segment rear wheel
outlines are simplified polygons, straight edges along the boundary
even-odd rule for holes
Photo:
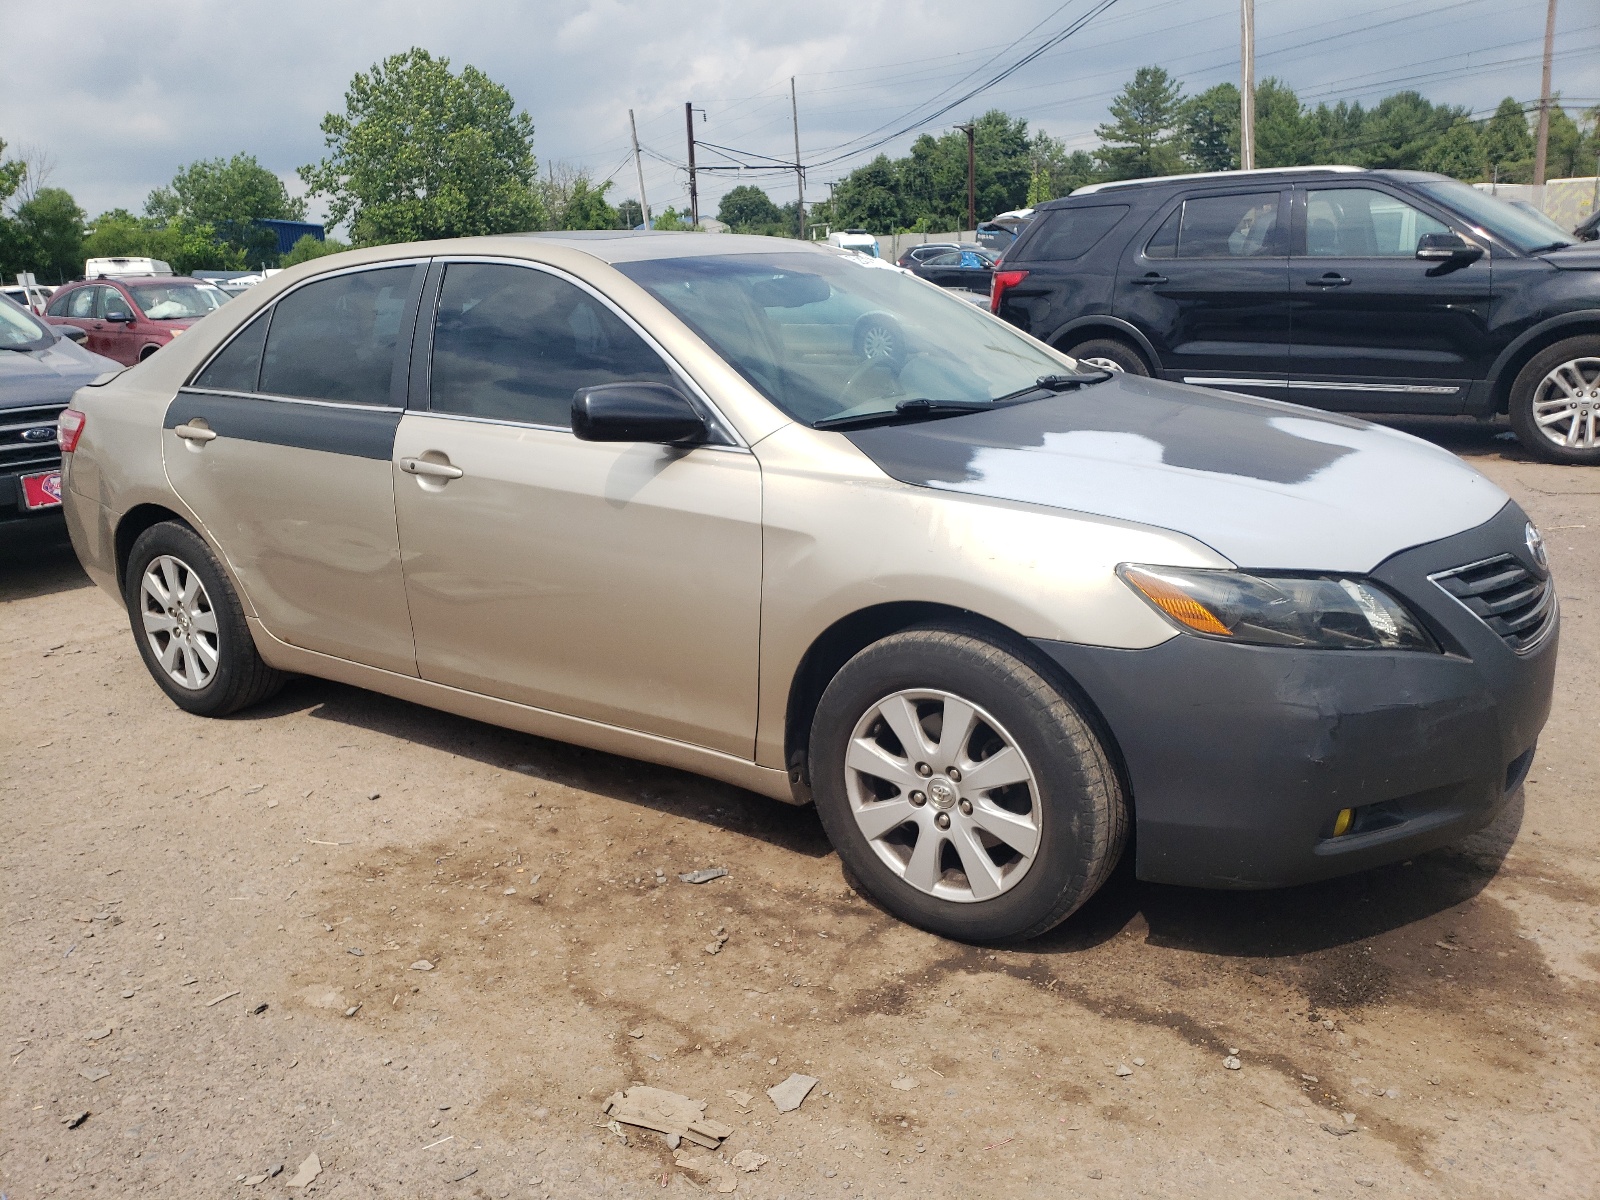
[[[1547,461],[1575,465],[1600,464],[1600,337],[1586,336],[1564,340],[1535,355],[1518,374],[1511,388],[1509,417],[1520,442],[1532,454]]]
[[[972,633],[950,628],[919,628],[893,635],[861,651],[831,680],[814,717],[810,759],[813,793],[822,822],[847,868],[886,909],[914,925],[954,939],[987,942],[1037,936],[1065,919],[1097,890],[1117,861],[1125,841],[1127,814],[1119,783],[1095,734],[1069,701],[1015,654]]]
[[[263,663],[250,636],[240,603],[210,547],[188,526],[171,520],[153,526],[142,533],[132,547],[125,579],[125,596],[133,632],[142,657],[156,682],[179,707],[201,716],[223,716],[263,700],[280,688],[287,677]]]
[[[1070,356],[1087,365],[1110,371],[1145,376],[1150,375],[1150,370],[1140,353],[1124,342],[1109,338],[1098,338],[1079,343],[1066,351]]]

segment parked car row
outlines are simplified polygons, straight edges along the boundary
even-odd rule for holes
[[[130,366],[146,358],[177,337],[204,316],[225,304],[230,297],[216,286],[189,277],[166,275],[98,277],[64,285],[52,295],[44,316],[51,324],[77,327],[85,332],[87,350]]]
[[[990,307],[1005,320],[1090,365],[1341,411],[1491,416],[1505,412],[1526,450],[1552,462],[1600,464],[1600,248],[1565,232],[1536,211],[1520,209],[1446,176],[1420,172],[1323,167],[1192,175],[1092,185],[1040,207],[994,273]]]

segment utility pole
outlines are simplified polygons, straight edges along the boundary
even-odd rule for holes
[[[975,124],[970,123],[956,127],[966,132],[968,155],[967,190],[968,221],[966,228],[976,231],[975,162]]]
[[[692,227],[698,228],[699,222],[696,167],[695,162],[695,141],[693,133],[693,101],[685,103],[688,161],[688,174],[691,220]]]
[[[640,205],[642,221],[646,230],[651,228],[650,214],[645,192],[645,187],[634,113],[630,108],[629,112],[633,151],[640,194]]]
[[[1241,170],[1253,170],[1255,163],[1254,129],[1255,125],[1254,68],[1254,0],[1241,0],[1241,111],[1240,138]]]
[[[1546,179],[1551,93],[1552,56],[1557,0],[1548,0],[1543,52],[1543,62],[1539,114],[1537,129],[1533,184],[1540,190],[1536,197],[1536,203],[1542,204],[1542,192]]]
[[[795,77],[791,76],[791,103],[794,132],[795,158],[795,167],[797,182],[797,235],[801,240],[805,240],[805,213],[803,168],[801,162],[797,110],[797,97],[795,85]]]

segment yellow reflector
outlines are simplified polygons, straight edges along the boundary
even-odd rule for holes
[[[1220,636],[1231,636],[1231,632],[1210,610],[1173,584],[1148,572],[1129,567],[1124,569],[1125,577],[1160,609],[1184,625],[1202,633]]]
[[[1347,808],[1340,811],[1336,817],[1333,828],[1333,837],[1341,836],[1349,830],[1353,822],[1353,809]]]

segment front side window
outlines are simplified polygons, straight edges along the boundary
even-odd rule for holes
[[[306,284],[277,301],[262,362],[260,391],[272,394],[368,405],[390,405],[402,325],[420,266],[407,265],[354,272]]]
[[[1388,194],[1368,187],[1307,190],[1306,217],[1306,256],[1311,257],[1413,257],[1422,234],[1450,232],[1445,224]]]
[[[434,328],[430,388],[430,410],[569,429],[574,393],[583,388],[617,382],[676,382],[665,362],[603,302],[577,286],[544,271],[506,264],[456,263],[446,267]]]
[[[895,411],[902,405],[987,405],[1035,391],[1039,377],[1068,373],[1070,364],[1043,345],[949,293],[929,287],[902,270],[858,256],[799,249],[623,262],[616,268],[654,295],[781,410],[804,423]]]
[[[1280,196],[1275,192],[1256,193],[1190,198],[1183,204],[1177,232],[1176,258],[1243,258],[1269,256],[1278,253],[1276,233]]]
[[[134,285],[129,288],[140,311],[150,320],[189,319],[203,317],[226,302],[227,296],[217,287],[207,284],[189,284],[176,283],[157,285]]]

